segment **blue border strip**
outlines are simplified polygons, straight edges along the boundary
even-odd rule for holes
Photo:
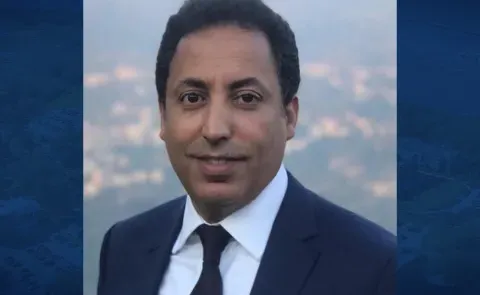
[[[398,5],[398,222],[399,255],[398,260],[398,294],[480,294],[480,109],[480,19],[478,15],[480,3],[473,1],[425,1],[399,0]]]
[[[0,92],[2,105],[0,109],[0,193],[0,294],[30,295],[41,294],[82,294],[83,200],[83,136],[82,132],[83,92],[83,25],[82,0],[47,1],[5,0],[0,3],[0,53],[1,67]]]

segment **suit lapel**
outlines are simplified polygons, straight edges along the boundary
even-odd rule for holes
[[[299,294],[304,284],[308,278],[320,255],[318,244],[319,240],[318,230],[316,226],[314,210],[315,206],[310,206],[308,192],[290,173],[289,176],[289,182],[285,196],[273,226],[252,290],[251,295],[280,294],[289,294],[287,295]]]
[[[158,220],[152,220],[152,228],[148,233],[152,237],[144,244],[143,253],[138,257],[143,257],[141,262],[142,266],[142,273],[138,274],[140,284],[136,290],[143,290],[136,294],[158,295],[160,285],[170,262],[171,250],[182,226],[183,214],[185,203],[185,198],[182,198],[173,204],[172,208],[168,208],[167,213],[163,213],[157,214]]]

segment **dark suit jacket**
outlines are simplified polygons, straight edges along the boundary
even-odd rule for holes
[[[395,271],[396,237],[374,224],[329,202],[302,186],[294,177],[289,174],[289,182],[285,197],[275,221],[252,290],[251,295],[388,295],[395,294]],[[172,247],[181,228],[185,201],[185,196],[159,206],[153,209],[116,224],[108,230],[104,238],[101,251],[98,295],[158,295],[160,285],[169,262]]]

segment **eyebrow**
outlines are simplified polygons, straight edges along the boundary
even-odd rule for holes
[[[229,91],[234,91],[240,88],[242,88],[248,86],[254,86],[260,88],[262,91],[267,92],[267,90],[265,86],[261,83],[261,81],[254,77],[248,77],[246,78],[231,82],[228,87]]]
[[[200,79],[194,78],[186,78],[182,80],[181,80],[178,85],[177,84],[176,90],[180,89],[182,87],[188,87],[200,89],[205,90],[209,89],[207,83]]]
[[[264,92],[269,93],[268,89],[263,84],[260,80],[254,77],[247,77],[242,79],[233,81],[234,82],[229,83],[228,88],[229,91],[234,91],[247,86],[254,86],[260,88]],[[198,89],[206,91],[208,90],[208,84],[202,80],[197,78],[193,78],[189,77],[181,80],[175,89],[178,91],[181,87],[189,87]]]

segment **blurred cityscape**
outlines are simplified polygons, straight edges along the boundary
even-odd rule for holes
[[[300,92],[300,120],[296,136],[288,145],[285,165],[305,185],[323,196],[380,224],[392,232],[396,231],[396,3],[392,1],[368,0],[361,3],[352,0],[326,1],[304,0],[294,1],[271,0],[266,2],[288,20],[296,34],[300,54],[302,77]],[[115,222],[128,217],[183,194],[183,190],[171,167],[159,136],[159,117],[154,82],[154,61],[167,18],[179,7],[181,1],[143,1],[132,6],[130,1],[85,0],[84,5],[84,257],[84,294],[94,295],[97,278],[100,244],[105,231]]]

